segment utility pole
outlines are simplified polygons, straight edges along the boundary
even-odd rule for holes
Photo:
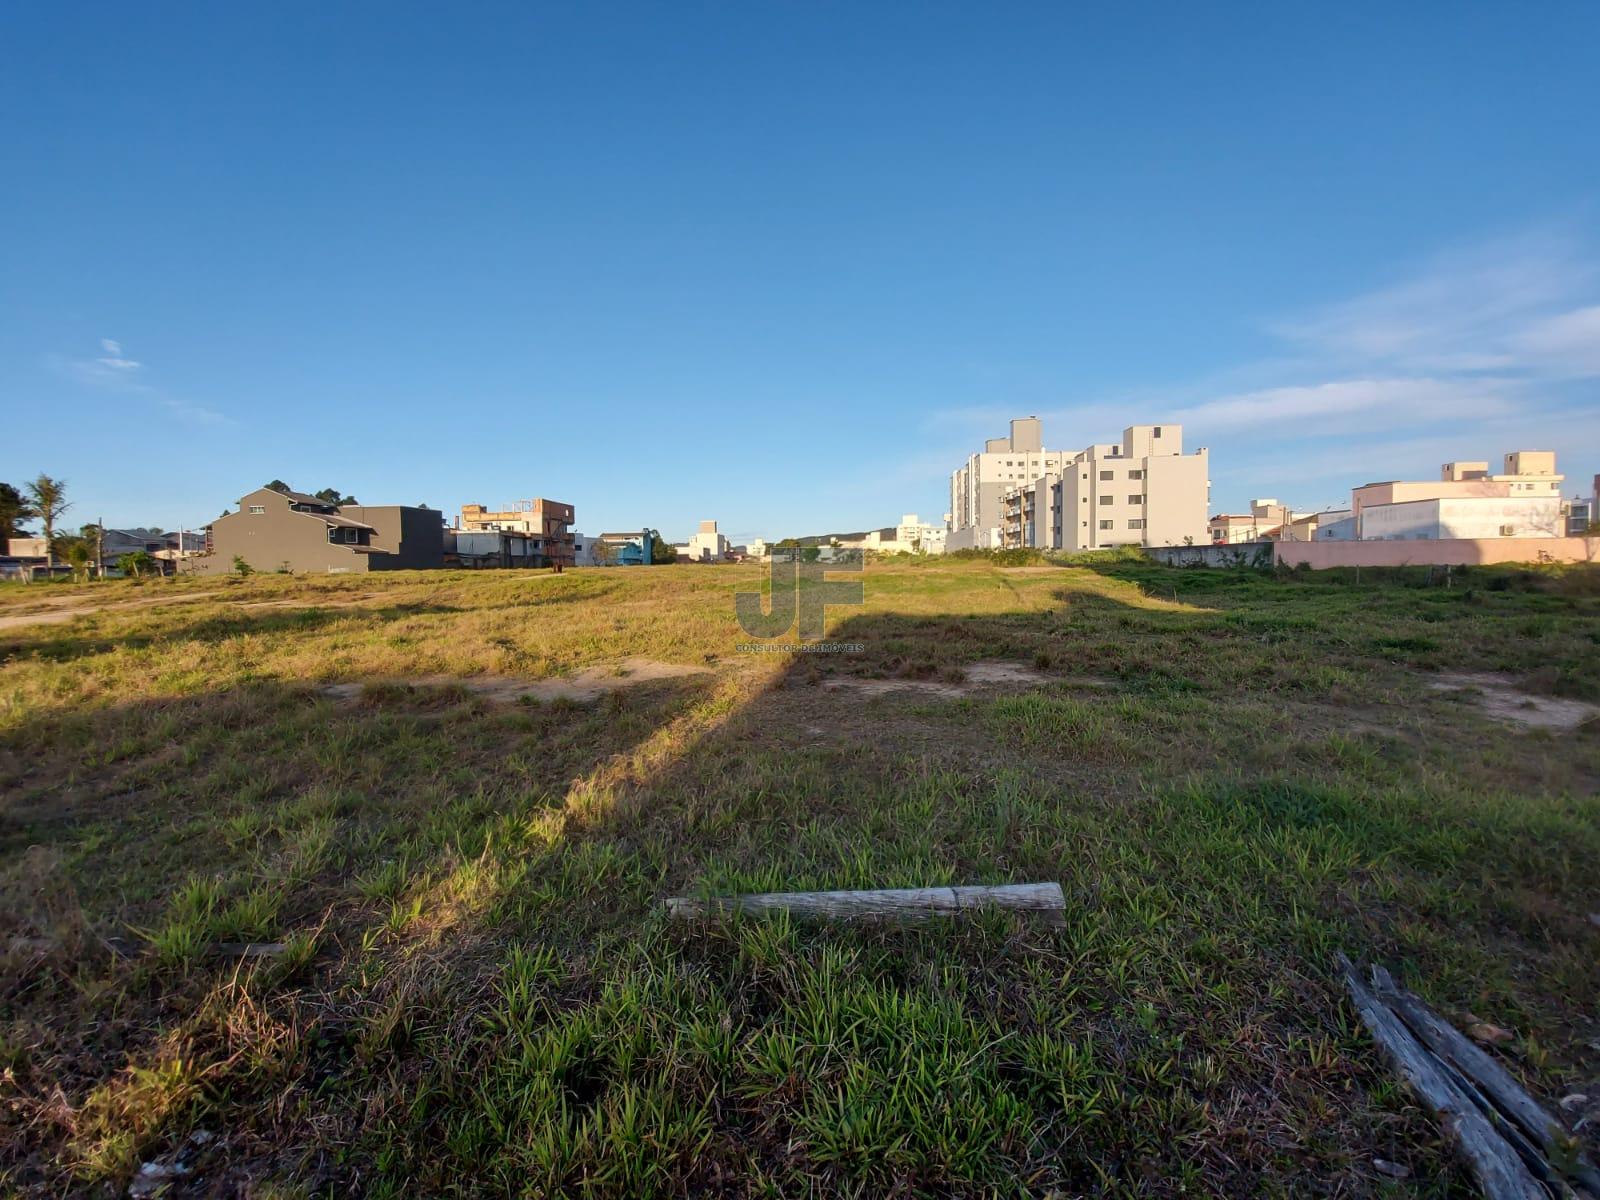
[[[105,577],[103,555],[103,538],[104,528],[103,515],[96,519],[96,568],[98,576],[102,581]]]

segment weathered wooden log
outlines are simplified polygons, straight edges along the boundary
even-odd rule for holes
[[[676,897],[665,901],[668,915],[681,919],[727,916],[738,913],[755,915],[779,913],[818,919],[847,920],[879,918],[915,920],[966,914],[978,909],[992,908],[1041,913],[1054,923],[1062,923],[1065,900],[1059,883],[1045,883],[851,891],[765,893],[706,898]]]
[[[1453,1083],[1441,1065],[1388,1006],[1362,982],[1348,958],[1340,952],[1337,957],[1349,996],[1377,1045],[1422,1101],[1434,1110],[1489,1200],[1548,1200],[1548,1195],[1514,1150],[1466,1094]]]
[[[1388,1004],[1431,1052],[1463,1076],[1543,1151],[1547,1166],[1549,1161],[1574,1163],[1573,1177],[1600,1197],[1600,1172],[1582,1153],[1576,1153],[1576,1144],[1571,1134],[1550,1114],[1497,1061],[1431,1010],[1418,996],[1400,987],[1383,967],[1374,965],[1370,972],[1375,993]]]

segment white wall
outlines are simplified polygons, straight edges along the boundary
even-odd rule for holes
[[[1485,539],[1501,537],[1555,537],[1564,533],[1558,497],[1460,497],[1364,506],[1361,519],[1362,540]]]
[[[1565,534],[1559,495],[1470,500],[1454,499],[1440,501],[1439,536],[1443,538],[1552,537]],[[1509,527],[1513,532],[1504,534],[1503,527]]]

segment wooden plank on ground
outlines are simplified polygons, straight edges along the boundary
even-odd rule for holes
[[[1573,1177],[1595,1194],[1600,1196],[1600,1173],[1578,1149],[1576,1139],[1523,1088],[1502,1065],[1429,1008],[1418,996],[1400,987],[1383,967],[1374,965],[1370,971],[1374,990],[1401,1018],[1414,1034],[1443,1062],[1457,1070],[1542,1150],[1550,1161],[1573,1163]]]
[[[707,898],[677,897],[665,901],[668,915],[681,919],[786,913],[794,916],[829,920],[880,919],[918,920],[967,914],[979,909],[992,908],[1039,913],[1056,923],[1062,922],[1065,902],[1059,883],[1042,883],[853,891],[762,893]]]

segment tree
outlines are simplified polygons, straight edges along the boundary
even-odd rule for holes
[[[13,537],[26,536],[20,527],[23,522],[30,520],[38,515],[23,493],[10,484],[0,482],[0,544]]]
[[[339,489],[326,488],[315,493],[316,498],[334,506],[349,505],[356,505],[360,502],[352,495],[348,496],[341,493]]]
[[[118,566],[126,576],[137,578],[144,573],[155,570],[156,560],[147,551],[139,550],[122,555],[118,562]]]
[[[85,538],[64,539],[67,543],[63,556],[72,567],[75,577],[87,577],[93,557],[92,544]]]
[[[49,546],[54,537],[55,523],[71,504],[66,500],[66,482],[41,473],[37,478],[26,485],[28,497],[36,514],[43,524],[46,543],[47,568],[54,565],[53,549]]]
[[[280,479],[275,479],[263,485],[263,489],[277,491],[281,494],[286,494],[293,490],[285,482]]]
[[[653,535],[651,543],[651,557],[653,565],[671,564],[676,562],[676,550],[658,535]]]

